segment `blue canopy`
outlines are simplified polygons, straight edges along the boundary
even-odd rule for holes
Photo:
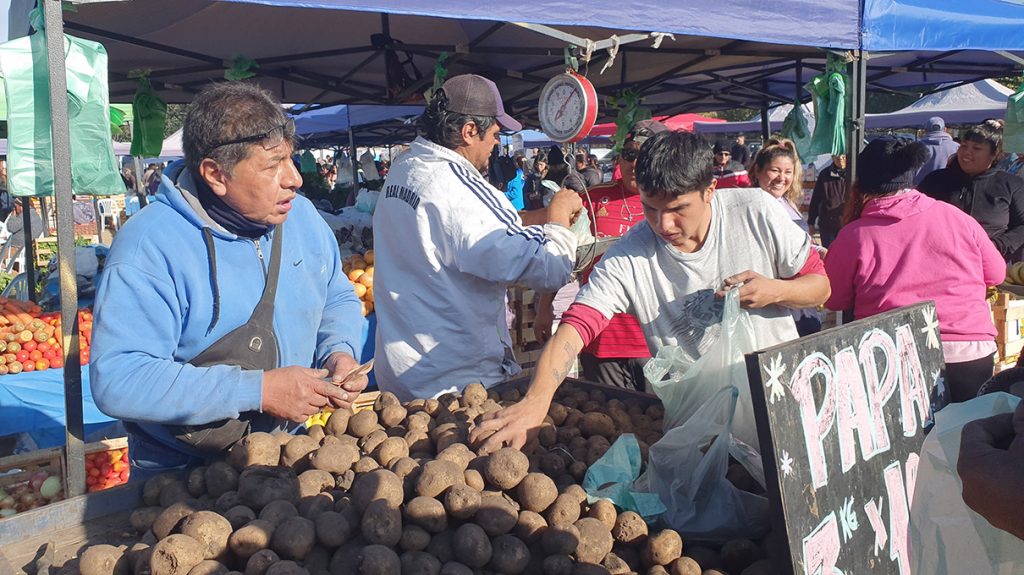
[[[337,105],[303,112],[298,112],[302,107],[295,107],[288,111],[295,115],[296,133],[301,136],[308,136],[336,132],[346,132],[351,128],[370,125],[402,118],[409,118],[419,116],[424,110],[424,106],[406,105],[389,106],[381,105]]]
[[[482,2],[476,0],[275,0],[228,0],[238,2],[279,6],[332,9],[465,19],[573,26],[592,26],[605,28],[726,38],[791,45],[840,48],[857,48],[858,3],[848,0],[790,0],[786,2],[765,2],[761,0],[693,0],[669,2],[662,0],[631,0],[625,7],[621,0],[592,0],[588,2],[549,0],[541,2]]]
[[[863,48],[872,51],[905,50],[1019,50],[1024,48],[1024,0],[864,0]]]

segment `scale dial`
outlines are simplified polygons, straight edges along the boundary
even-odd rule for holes
[[[597,100],[595,88],[587,79],[574,72],[567,72],[551,79],[544,87],[538,106],[540,124],[543,130],[554,142],[574,142],[585,138],[593,127],[597,116]]]

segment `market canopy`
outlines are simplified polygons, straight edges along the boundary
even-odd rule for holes
[[[417,117],[422,114],[424,107],[413,105],[386,106],[376,105],[338,105],[323,108],[303,111],[303,107],[297,106],[290,109],[289,113],[293,114],[296,128],[296,135],[305,136],[336,132],[346,132],[350,129],[399,119],[404,120]]]
[[[1019,50],[1024,47],[1024,0],[862,0],[864,5],[863,32],[863,48],[872,51],[899,50]]]
[[[655,115],[718,110],[808,99],[800,87],[824,69],[826,51],[811,46],[856,47],[856,3],[837,0],[772,4],[768,15],[761,1],[672,3],[643,0],[626,11],[606,0],[588,3],[549,1],[541,4],[505,5],[418,0],[241,2],[134,0],[80,4],[77,12],[65,14],[67,33],[103,42],[109,54],[111,95],[113,101],[129,101],[137,85],[128,75],[133,69],[148,68],[159,95],[169,102],[187,102],[208,82],[223,78],[225,70],[254,62],[248,73],[283,101],[317,104],[422,104],[422,92],[432,85],[437,60],[444,52],[449,75],[474,71],[495,80],[513,114],[535,126],[536,103],[545,81],[565,68],[564,48],[572,42],[585,48],[603,42],[581,69],[594,83],[599,95],[612,96],[629,89],[638,92]],[[872,56],[868,66],[867,89],[921,92],[921,87],[1019,74],[1022,65],[1001,55],[973,50],[953,50],[945,52],[897,52]],[[961,22],[943,20],[944,13],[935,13],[928,37],[941,37]],[[1024,52],[1024,33],[1007,39],[1001,47]],[[603,106],[600,118],[611,119],[617,111]],[[647,32],[676,32],[675,39]],[[645,33],[643,41],[634,41],[637,29]],[[553,28],[514,22],[543,22]],[[1024,6],[1009,7],[1024,14]]]
[[[700,133],[733,133],[758,132],[762,131],[761,114],[757,114],[751,120],[735,122],[717,123],[701,121],[694,124],[694,131]],[[783,104],[770,109],[768,117],[769,119],[770,131],[775,132],[781,130],[784,121],[793,108],[793,104]],[[801,110],[810,130],[813,130],[815,123],[813,109],[810,104],[802,104]]]
[[[941,116],[947,125],[968,124],[977,124],[989,118],[1004,118],[1008,99],[1013,91],[993,80],[984,80],[979,82],[958,86],[928,95],[907,107],[897,111],[885,114],[867,114],[866,125],[869,129],[914,127],[921,129],[932,116]]]

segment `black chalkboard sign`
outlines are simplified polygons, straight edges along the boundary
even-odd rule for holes
[[[924,302],[852,323],[745,356],[776,535],[783,535],[794,574],[910,574],[907,540],[909,511],[925,429],[931,425],[932,391],[945,369],[934,302]]]

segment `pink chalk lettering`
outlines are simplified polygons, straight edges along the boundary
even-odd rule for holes
[[[846,473],[857,461],[854,434],[855,429],[861,446],[861,454],[865,462],[881,451],[875,443],[873,432],[872,413],[869,406],[865,388],[856,354],[851,346],[841,350],[835,355],[836,383],[838,401],[836,418],[842,468],[842,472]]]
[[[865,513],[875,534],[874,552],[877,558],[880,550],[885,548],[888,537],[884,521],[882,517],[882,509],[884,506],[884,501],[880,498],[877,503],[873,499],[868,501],[864,506]]]
[[[864,335],[860,343],[859,358],[863,367],[874,429],[876,450],[887,451],[890,445],[883,407],[891,397],[897,387],[897,351],[893,338],[880,329],[874,329]],[[882,352],[884,362],[882,371],[880,376],[876,350]]]
[[[790,381],[791,393],[798,402],[813,487],[818,488],[827,485],[828,479],[823,442],[834,422],[836,409],[836,389],[833,384],[834,376],[833,366],[826,355],[816,351],[804,359],[796,368]],[[812,381],[817,374],[823,378],[822,386],[823,394],[821,409],[817,409],[813,391]]]
[[[807,536],[803,540],[804,575],[842,575],[841,571],[836,567],[841,549],[840,535],[834,511],[832,512]]]
[[[908,498],[908,507],[912,508],[913,501],[916,489],[916,483],[920,458],[917,453],[909,453],[906,465],[906,490]]]
[[[896,561],[900,575],[910,571],[908,534],[909,520],[909,509],[903,475],[898,461],[886,467],[883,473],[886,489],[890,501],[889,507],[890,519],[889,523],[890,543],[890,558]]]
[[[918,432],[918,416],[922,424],[930,418],[931,412],[931,407],[928,395],[928,388],[921,364],[920,357],[910,326],[905,324],[896,328],[896,344],[898,352],[900,371],[900,379],[901,417],[903,432],[906,437],[912,437]],[[913,412],[916,405],[917,417]]]

